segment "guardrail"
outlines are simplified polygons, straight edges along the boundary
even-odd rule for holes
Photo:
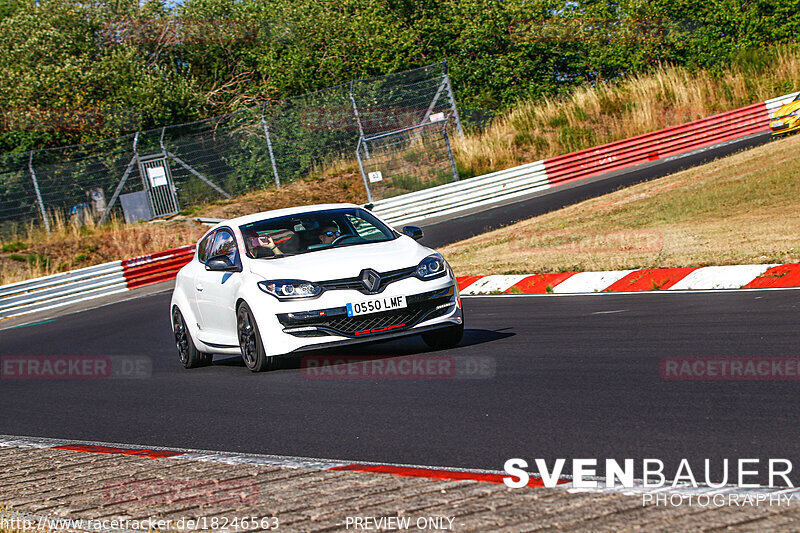
[[[769,116],[764,102],[743,108],[627,139],[545,160],[547,177],[551,185],[568,183],[607,173],[613,172],[640,164],[719,144],[769,130]]]
[[[407,223],[452,215],[501,203],[512,198],[536,193],[553,187],[679,155],[768,131],[771,112],[794,99],[799,93],[790,93],[770,100],[695,121],[580,151],[535,162],[477,177],[375,202],[374,211],[389,224],[397,226]]]
[[[0,287],[0,318],[10,317],[35,311],[39,311],[67,305],[81,301],[126,291],[127,289],[123,275],[122,261],[112,262],[8,285]]]
[[[180,268],[190,261],[193,256],[195,244],[125,260],[111,262],[7,285],[0,287],[0,318],[8,318],[33,312],[47,310],[95,298],[121,293],[138,287],[173,279]]]
[[[195,244],[125,260],[122,263],[124,276],[128,289],[131,289],[176,278],[177,271],[191,260],[194,254]]]
[[[375,202],[373,211],[391,225],[396,225],[408,220],[418,220],[433,216],[444,216],[468,209],[477,208],[516,197],[548,189],[550,185],[548,181],[543,160],[462,181],[439,186]]]
[[[795,92],[739,109],[654,132],[592,148],[523,165],[477,177],[375,202],[374,211],[392,225],[451,215],[500,203],[509,199],[542,191],[554,186],[568,183],[705,148],[767,131],[771,113],[779,107],[793,100],[799,93]],[[192,259],[195,244],[187,246],[16,283],[0,286],[0,319],[63,306],[93,298],[110,295],[175,278],[178,270]]]
[[[768,112],[772,113],[776,109],[794,100],[800,93],[800,92],[789,93],[789,94],[770,99],[765,102],[766,106]]]

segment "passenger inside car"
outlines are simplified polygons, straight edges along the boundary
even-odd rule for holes
[[[298,252],[300,245],[299,239],[292,229],[280,229],[272,231],[259,231],[251,230],[243,234],[246,244],[248,255],[253,258],[267,258],[279,255],[292,254]]]

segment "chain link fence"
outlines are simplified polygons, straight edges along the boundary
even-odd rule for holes
[[[43,222],[48,229],[52,216],[94,216],[103,220],[116,211],[130,221],[170,215],[208,200],[226,198],[259,188],[277,187],[306,176],[340,159],[359,160],[368,197],[376,200],[458,179],[449,144],[449,130],[462,131],[446,63],[438,63],[414,70],[362,80],[196,122],[165,127],[98,142],[10,155],[0,158],[0,228],[18,223]]]
[[[458,180],[458,174],[451,148],[447,127],[450,122],[448,118],[443,117],[438,120],[360,139],[356,153],[362,176],[366,176],[367,195],[370,202],[395,196]]]

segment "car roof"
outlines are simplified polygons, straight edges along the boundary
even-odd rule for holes
[[[350,203],[339,203],[337,204],[319,204],[293,207],[260,212],[225,220],[217,224],[209,231],[226,226],[235,227],[267,219],[296,214],[307,213],[332,209],[351,208],[360,208],[360,206]]]

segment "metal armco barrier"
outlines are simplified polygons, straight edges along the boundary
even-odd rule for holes
[[[785,95],[781,96],[765,101],[766,107],[768,112],[771,113],[780,107],[790,102],[796,98],[800,92],[795,92]]]
[[[398,226],[404,223],[457,214],[472,209],[479,209],[516,197],[543,191],[553,186],[576,181],[735,140],[768,130],[771,112],[794,99],[800,93],[792,93],[750,106],[620,141],[492,173],[477,177],[375,202],[374,211],[390,224]],[[193,258],[195,244],[174,249],[21,282],[0,286],[0,319],[57,307],[176,278],[177,271]]]
[[[515,197],[536,193],[557,185],[561,185],[706,148],[759,133],[768,131],[771,112],[792,100],[799,93],[792,93],[735,110],[631,138],[461,181],[375,202],[374,211],[388,223],[396,226],[460,213],[503,202]]]
[[[195,244],[120,261],[115,261],[94,266],[11,284],[0,287],[0,318],[8,318],[33,312],[51,309],[95,298],[121,293],[139,287],[175,278],[178,270],[193,258]]]
[[[545,160],[545,166],[548,179],[551,185],[566,183],[619,170],[636,165],[714,145],[769,130],[769,115],[764,102],[743,108],[627,139]]]
[[[406,221],[417,220],[448,215],[547,189],[550,187],[542,160],[532,163],[466,180],[419,191],[381,201],[374,202],[374,211],[390,225],[399,225]]]
[[[110,295],[128,290],[122,272],[123,268],[120,260],[112,262],[8,285],[0,287],[0,318],[10,317],[72,304],[87,299]]]

